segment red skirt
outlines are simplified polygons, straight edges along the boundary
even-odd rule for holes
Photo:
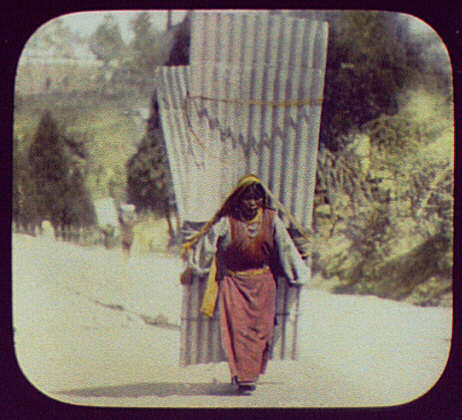
[[[228,273],[220,283],[221,327],[223,346],[226,352],[232,377],[237,376],[239,382],[255,382],[260,374],[264,373],[268,359],[270,343],[273,337],[275,310],[276,288],[274,277],[269,269],[263,270],[252,270],[236,273]]]

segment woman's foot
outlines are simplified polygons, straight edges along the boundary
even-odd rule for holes
[[[249,394],[256,390],[256,382],[248,381],[239,381],[237,376],[233,376],[231,379],[231,384],[240,392],[238,393]]]
[[[238,389],[240,393],[250,394],[252,392],[256,390],[256,386],[255,382],[240,382],[238,385]]]

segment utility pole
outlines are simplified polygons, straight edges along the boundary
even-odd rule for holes
[[[172,12],[173,11],[169,10],[167,12],[167,31],[169,31],[171,29],[172,25]]]

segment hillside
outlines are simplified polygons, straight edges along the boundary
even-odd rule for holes
[[[126,162],[136,150],[136,146],[145,133],[145,120],[148,114],[150,101],[149,91],[145,96],[130,95],[130,92],[124,92],[112,97],[103,97],[95,91],[87,92],[38,94],[25,96],[17,95],[16,99],[14,121],[14,135],[21,140],[22,147],[27,148],[32,139],[42,114],[47,109],[51,110],[52,114],[66,129],[68,133],[84,136],[89,140],[87,144],[90,158],[88,185],[92,195],[95,199],[108,196],[108,183],[113,179],[122,192],[125,188],[125,166]]]
[[[316,230],[314,239],[315,265],[323,282],[338,293],[368,294],[411,302],[423,306],[441,305],[450,307],[452,303],[453,227],[453,211],[454,131],[452,115],[452,105],[447,98],[428,87],[409,90],[400,97],[400,110],[396,116],[382,116],[360,135],[345,152],[332,156],[334,169],[330,172],[323,168],[317,172],[323,177],[336,176],[329,202],[321,202],[315,209]],[[389,143],[386,150],[382,143]]]

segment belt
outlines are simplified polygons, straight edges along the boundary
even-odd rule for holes
[[[225,271],[225,275],[238,276],[247,276],[264,274],[271,271],[269,266],[263,266],[265,267],[258,268],[239,271],[234,271],[227,269]]]

